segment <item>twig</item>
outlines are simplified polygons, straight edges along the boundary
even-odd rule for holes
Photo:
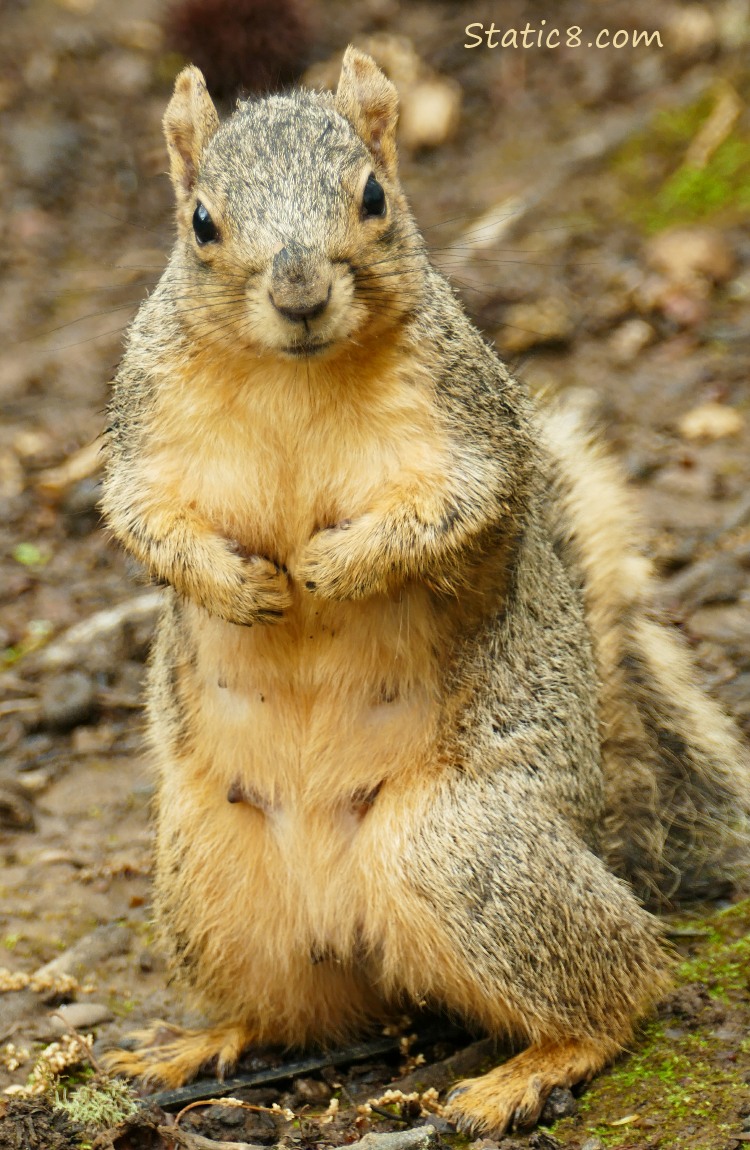
[[[43,670],[53,670],[79,664],[90,647],[99,640],[108,638],[121,630],[128,624],[147,623],[155,619],[162,601],[162,591],[152,590],[117,605],[100,611],[71,627],[56,639],[34,655],[34,664]]]
[[[58,1011],[52,1011],[49,1016],[58,1018],[71,1036],[75,1038],[82,1052],[90,1063],[97,1075],[104,1080],[110,1077],[99,1062],[93,1052],[77,1029]]]
[[[356,1145],[359,1150],[419,1150],[430,1145],[434,1145],[437,1141],[435,1128],[430,1125],[400,1131],[381,1133],[370,1132],[364,1135]]]
[[[102,465],[101,451],[104,437],[100,436],[69,456],[59,466],[47,469],[38,476],[36,486],[44,494],[52,498],[59,498],[73,484],[90,477],[100,470]]]
[[[187,1150],[283,1150],[280,1146],[270,1148],[244,1142],[236,1142],[216,1141],[188,1131],[173,1127],[162,1126],[157,1128],[157,1132],[164,1140]]]
[[[405,1076],[390,1083],[388,1089],[401,1092],[406,1094],[415,1091],[422,1092],[431,1087],[439,1092],[445,1089],[458,1079],[471,1074],[484,1064],[496,1057],[498,1050],[498,1042],[493,1038],[487,1038],[472,1044],[458,1051],[445,1060],[421,1067]],[[367,1094],[358,1090],[356,1097],[357,1105],[367,1100]]]
[[[436,1145],[436,1132],[433,1126],[424,1126],[402,1131],[386,1133],[369,1133],[353,1144],[356,1150],[415,1150],[426,1150],[427,1146]],[[182,1147],[186,1150],[287,1150],[281,1143],[267,1148],[244,1142],[218,1142],[179,1128],[163,1126],[158,1128],[158,1132],[162,1138]]]
[[[692,75],[658,98],[651,91],[633,110],[612,112],[595,130],[586,132],[570,141],[549,161],[545,175],[522,194],[511,196],[487,209],[459,238],[446,252],[446,256],[468,263],[476,250],[490,247],[517,232],[535,207],[555,194],[563,181],[589,164],[599,161],[649,124],[656,113],[666,108],[682,107],[693,102],[707,88],[705,77]],[[438,257],[438,263],[445,266],[449,274],[453,269],[451,263]]]
[[[213,1105],[250,1110],[257,1113],[265,1113],[279,1115],[291,1122],[296,1117],[290,1109],[282,1109],[277,1103],[270,1107],[249,1103],[239,1099],[231,1098],[219,1098],[215,1097],[191,1102],[181,1109],[175,1117],[175,1126],[178,1126],[183,1115],[196,1108]]]
[[[242,1075],[238,1075],[219,1083],[215,1080],[202,1080],[176,1090],[162,1091],[150,1096],[148,1100],[164,1109],[181,1107],[190,1102],[231,1094],[241,1088],[252,1087],[313,1073],[329,1066],[342,1065],[365,1060],[371,1057],[400,1050],[398,1036],[375,1040],[293,1062]]]

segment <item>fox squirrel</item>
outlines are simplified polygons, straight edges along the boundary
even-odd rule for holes
[[[368,56],[348,48],[336,94],[305,91],[244,102],[222,126],[196,67],[180,73],[164,122],[177,205],[178,238],[163,278],[134,320],[111,406],[103,505],[112,533],[169,589],[150,664],[148,703],[150,740],[159,771],[156,913],[174,969],[210,1028],[145,1032],[138,1050],[110,1054],[110,1065],[153,1082],[179,1085],[212,1059],[223,1074],[250,1043],[336,1042],[406,1002],[429,1002],[526,1048],[484,1076],[460,1083],[448,1099],[448,1115],[465,1131],[493,1133],[535,1123],[550,1088],[588,1079],[616,1055],[670,980],[660,924],[639,902],[704,890],[745,850],[750,775],[734,727],[696,687],[680,641],[652,616],[649,566],[633,545],[632,513],[615,468],[569,409],[541,414],[469,322],[448,283],[433,269],[397,178],[395,89]]]

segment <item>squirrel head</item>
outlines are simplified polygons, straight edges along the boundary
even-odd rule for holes
[[[398,100],[396,90],[371,58],[351,47],[346,50],[336,94],[302,90],[239,103],[233,115],[222,125],[199,70],[192,66],[181,71],[163,121],[177,206],[178,241],[165,277],[173,280],[175,304],[192,340],[221,341],[234,351],[276,355],[286,358],[326,359],[382,335],[386,329],[401,324],[418,307],[425,253],[398,181],[396,139]]]

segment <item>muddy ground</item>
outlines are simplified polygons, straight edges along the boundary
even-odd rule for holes
[[[439,265],[452,274],[469,310],[535,392],[544,397],[572,387],[586,388],[643,510],[644,536],[663,573],[662,605],[691,645],[702,681],[750,734],[750,31],[748,0],[701,5],[631,3],[419,2],[318,0],[300,70],[376,33],[407,35],[422,62],[459,83],[463,105],[457,133],[430,150],[405,150],[404,180]],[[1,851],[0,967],[27,976],[59,958],[40,989],[14,989],[0,996],[0,1088],[25,1083],[36,1055],[62,1025],[50,1013],[63,1002],[76,1004],[68,1019],[103,1045],[153,1016],[188,1017],[168,987],[149,923],[149,767],[141,745],[140,684],[153,616],[153,592],[105,536],[97,513],[97,471],[91,463],[124,327],[163,265],[173,234],[160,121],[180,57],[162,35],[159,0],[5,0],[0,13],[0,186],[3,211],[0,299],[0,643]],[[501,1145],[722,1149],[750,1140],[750,1073],[749,906],[735,896],[676,919],[681,985],[626,1058],[566,1107],[577,1111],[540,1135],[515,1136]],[[399,1126],[384,1114],[315,1123],[341,1081],[355,1098],[378,1094],[405,1069],[403,1056],[372,1053],[355,1071],[311,1071],[240,1095],[266,1107],[278,1102],[304,1114],[291,1125],[261,1111],[193,1110],[184,1123],[212,1138],[345,1143],[366,1130]],[[0,1103],[0,1146],[84,1146],[92,1137],[6,1096]],[[465,49],[467,23],[492,24],[502,28],[582,26],[580,47]],[[605,28],[659,30],[663,47],[587,47]],[[449,1057],[469,1039],[418,1024],[428,1067]],[[143,1127],[127,1145],[162,1144]],[[424,1077],[445,1087],[452,1065]],[[69,635],[68,630],[94,617],[95,626]]]

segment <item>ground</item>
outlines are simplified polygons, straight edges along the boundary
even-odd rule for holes
[[[549,6],[546,29],[582,27],[580,47],[467,49],[466,24],[541,28],[545,10],[531,0],[493,3],[336,1],[309,9],[309,64],[373,34],[408,36],[422,62],[461,85],[462,105],[457,132],[430,150],[405,148],[402,176],[437,263],[452,276],[471,314],[540,399],[570,388],[585,388],[642,508],[644,539],[663,573],[662,604],[693,650],[701,680],[750,734],[750,143],[747,3],[692,5],[580,1]],[[153,1016],[184,1017],[153,944],[149,916],[149,764],[141,743],[140,684],[153,616],[153,595],[101,530],[94,451],[125,324],[159,275],[172,239],[171,200],[159,124],[180,59],[161,35],[158,0],[8,0],[0,48],[0,185],[3,207],[0,373],[0,686],[1,967],[28,976],[62,955],[41,988],[0,994],[0,1088],[26,1081],[35,1055],[56,1033],[50,1010],[72,1000],[71,1022],[103,1043]],[[719,904],[691,909],[672,924],[681,955],[680,985],[628,1055],[578,1098],[576,1116],[561,1119],[532,1146],[682,1147],[716,1150],[741,1144],[743,1117],[750,1109],[749,905],[736,894]],[[399,1059],[374,1055],[346,1078],[311,1076],[250,1091],[255,1104],[325,1107],[337,1081],[359,1095],[380,1093],[399,1072]],[[51,1127],[40,1109],[31,1120],[8,1095],[0,1105],[0,1146],[27,1145],[84,1145],[85,1139],[58,1114]],[[208,1137],[276,1139],[279,1118],[216,1108],[187,1115]],[[351,1114],[321,1127],[305,1117],[285,1133],[303,1141],[348,1141],[356,1134]],[[587,47],[604,28],[659,30],[662,46]],[[425,1039],[427,1064],[447,1058],[465,1038]],[[377,1115],[360,1119],[356,1131],[390,1125]],[[97,624],[82,634],[67,631],[94,616]],[[125,605],[113,618],[96,613]]]

